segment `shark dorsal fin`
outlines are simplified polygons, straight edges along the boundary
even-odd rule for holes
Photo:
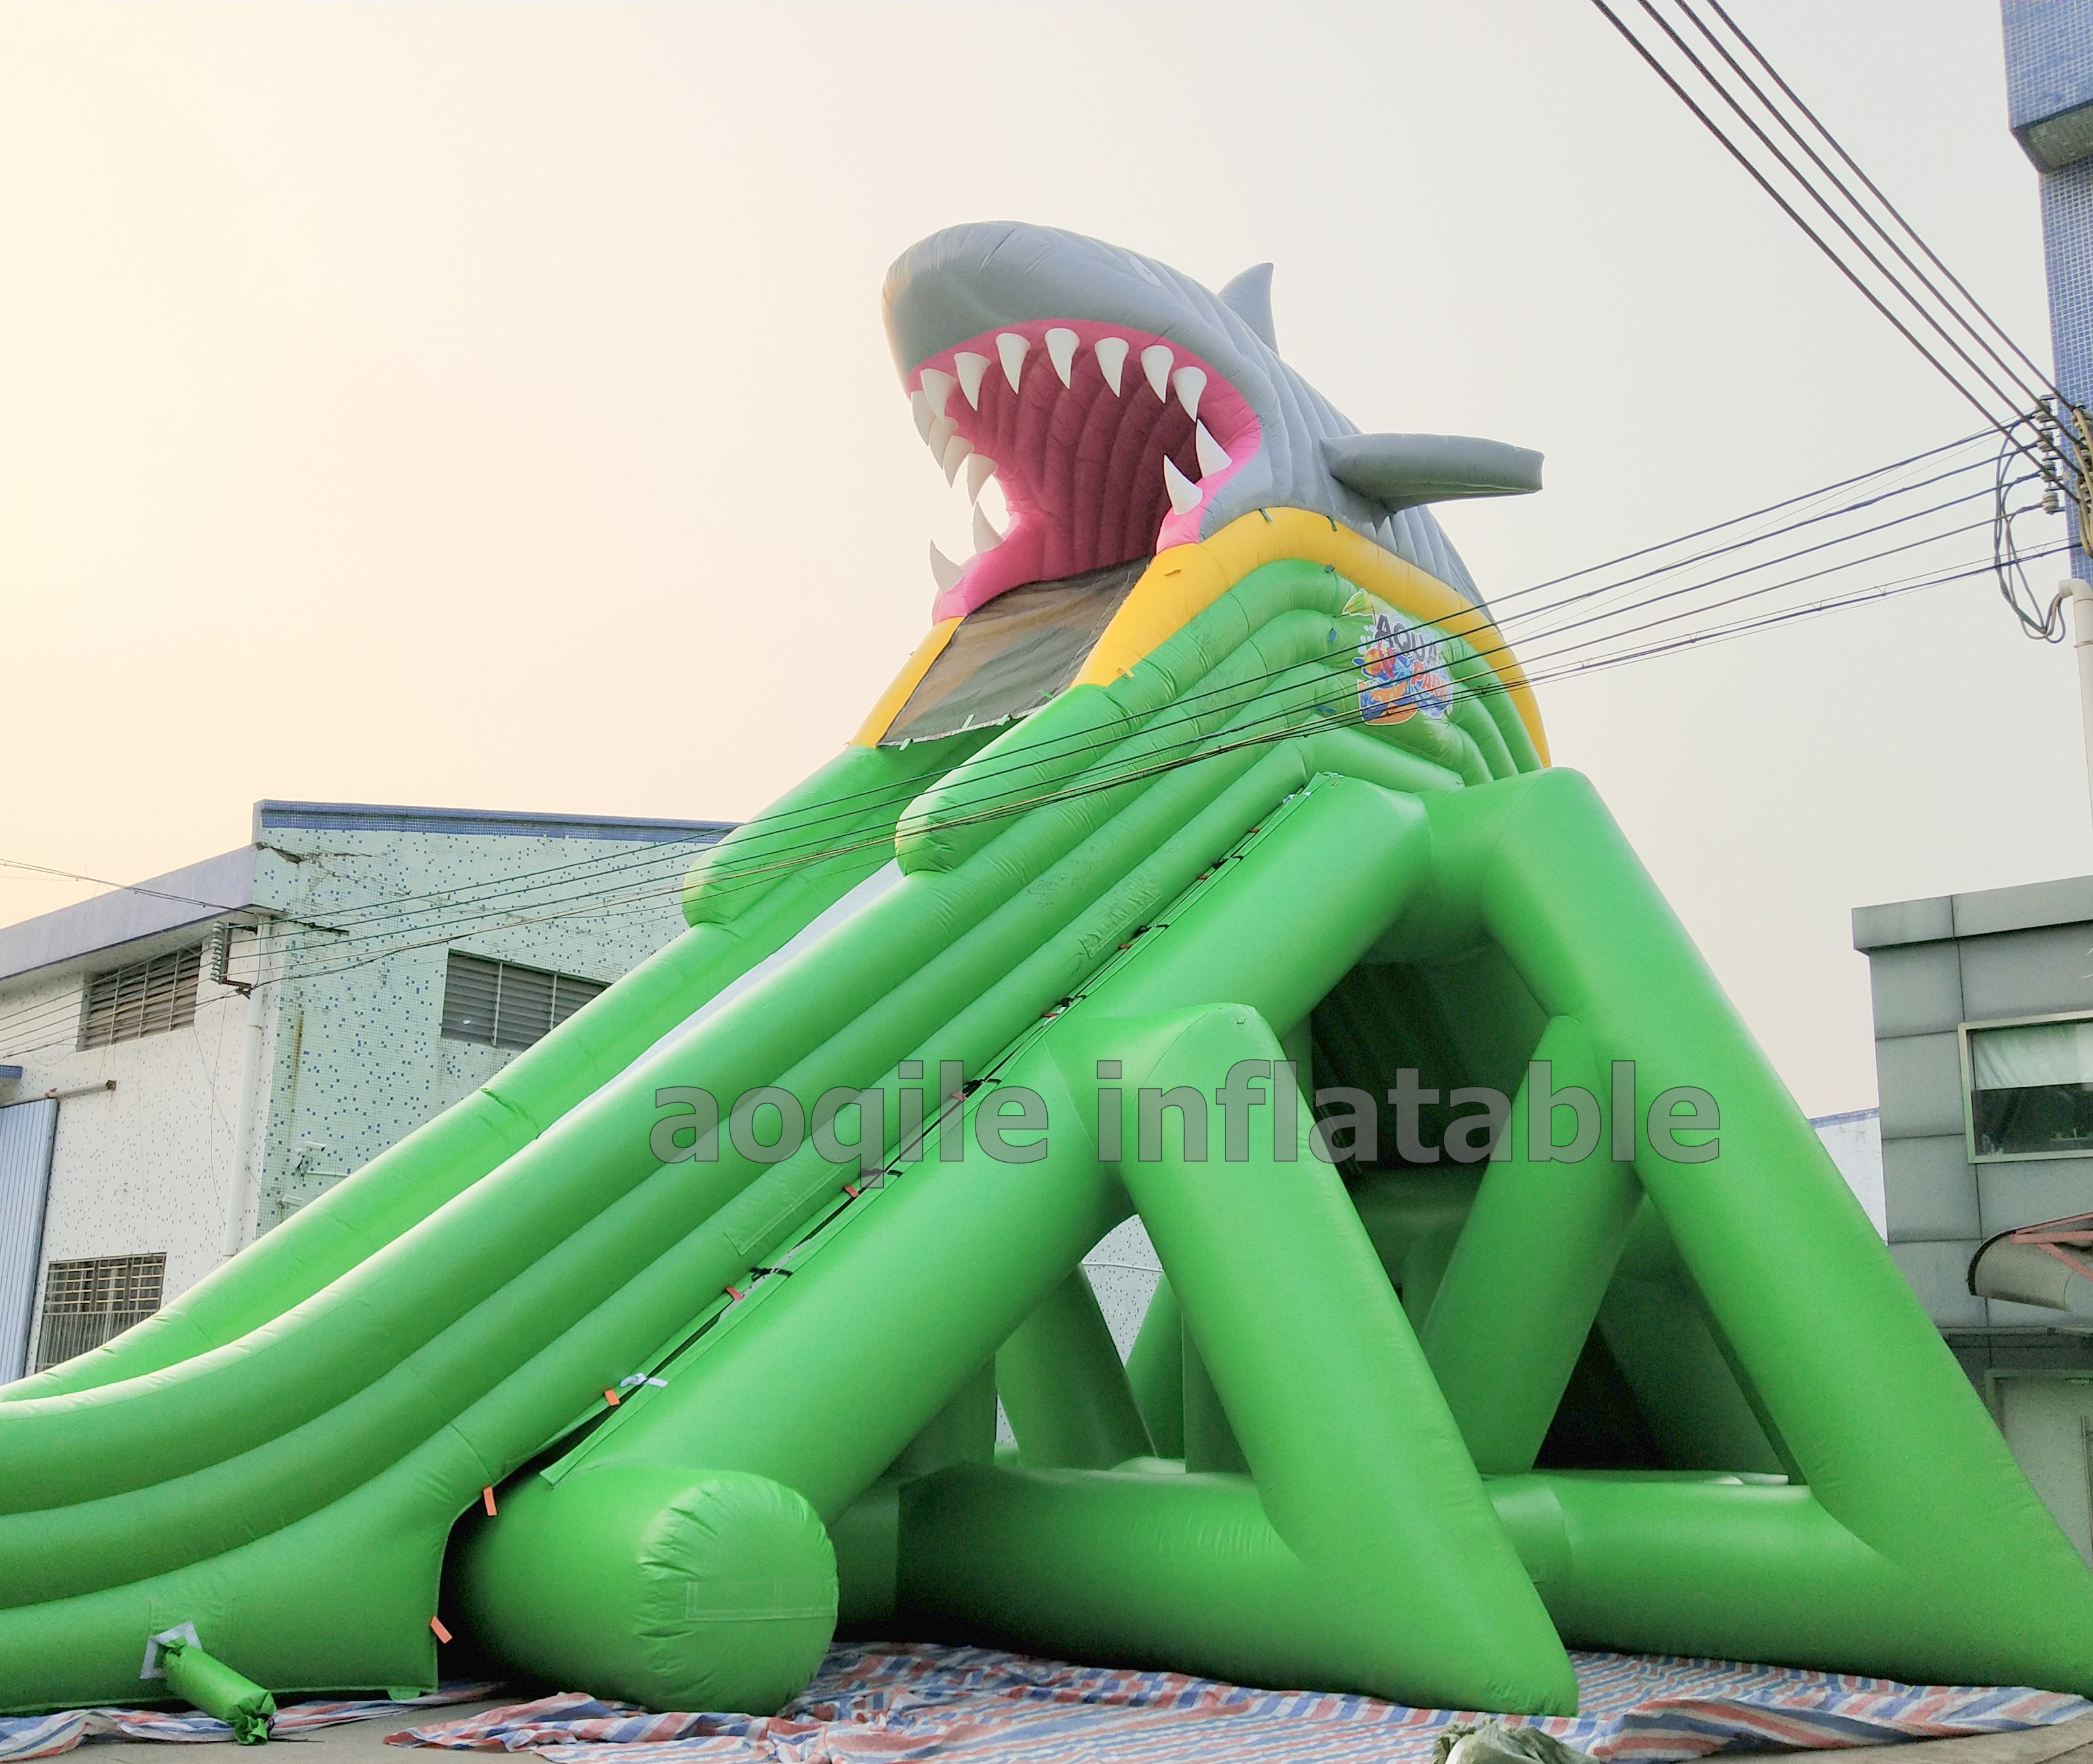
[[[1271,305],[1271,287],[1273,264],[1266,262],[1255,265],[1234,277],[1220,291],[1219,297],[1242,319],[1268,347],[1277,350]]]
[[[1531,493],[1541,489],[1541,453],[1500,442],[1470,436],[1386,433],[1356,435],[1324,440],[1320,444],[1330,475],[1349,489],[1393,511],[1429,503],[1470,497]]]

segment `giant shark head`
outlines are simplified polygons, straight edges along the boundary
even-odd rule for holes
[[[1020,583],[1068,578],[1200,539],[1253,509],[1289,506],[1326,514],[1476,599],[1472,582],[1425,503],[1539,489],[1540,454],[1459,436],[1363,435],[1279,357],[1270,314],[1270,265],[1246,271],[1216,294],[1168,266],[1079,234],[1018,223],[978,223],[947,228],[909,249],[890,270],[884,293],[888,335],[919,431],[948,476],[976,496],[991,475],[1000,483],[1011,518],[1002,534],[976,509],[976,555],[961,566],[933,551],[939,618],[965,613]]]

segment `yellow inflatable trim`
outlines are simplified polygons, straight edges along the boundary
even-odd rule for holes
[[[1343,576],[1410,616],[1464,639],[1488,662],[1506,687],[1544,764],[1549,763],[1549,748],[1539,708],[1522,670],[1488,615],[1453,587],[1326,516],[1298,509],[1276,509],[1241,516],[1204,541],[1168,548],[1155,557],[1098,642],[1073,683],[1107,683],[1125,672],[1252,570],[1284,558],[1305,558],[1332,566]]]
[[[1536,700],[1517,661],[1488,616],[1453,587],[1328,517],[1298,509],[1274,509],[1242,516],[1204,541],[1168,548],[1155,558],[1128,596],[1072,683],[1107,683],[1120,676],[1252,570],[1281,559],[1303,558],[1330,565],[1347,579],[1413,618],[1465,639],[1489,665],[1508,691],[1544,764],[1549,763],[1549,747]],[[856,745],[876,746],[962,621],[956,617],[935,624],[864,722],[854,739]]]
[[[852,744],[875,747],[962,622],[958,615],[934,624],[867,716],[852,739]]]

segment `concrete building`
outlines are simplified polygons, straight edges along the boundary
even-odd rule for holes
[[[1859,1199],[1880,1237],[1887,1237],[1879,1108],[1867,1108],[1812,1118],[1810,1123],[1851,1190]]]
[[[2001,0],[2009,128],[2039,174],[2056,384],[2072,404],[2093,406],[2093,0]],[[2093,578],[2093,566],[2074,543],[2072,573]]]
[[[236,1250],[482,1083],[511,1057],[682,930],[679,880],[697,851],[727,830],[717,822],[267,801],[256,805],[251,844],[132,887],[0,930],[0,1381],[93,1346],[184,1290]]]
[[[1972,1289],[1971,1262],[1987,1241],[2020,1228],[2093,1211],[2093,876],[1861,908],[1852,912],[1853,944],[1869,958],[1879,1093],[1883,1181],[1890,1248],[1952,1349],[1991,1405],[2022,1464],[2081,1549],[2093,1557],[2093,1278],[2059,1277],[2065,1310],[1980,1296]]]

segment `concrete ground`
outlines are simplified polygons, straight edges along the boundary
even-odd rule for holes
[[[2008,1733],[1858,1749],[1841,1754],[1857,1764],[1864,1756],[1867,1764],[2093,1764],[2093,1714],[2051,1726]],[[404,1719],[396,1716],[358,1721],[272,1742],[273,1745],[299,1747],[313,1753],[297,1764],[405,1764],[418,1750],[385,1746],[384,1736],[405,1727],[457,1719],[518,1698],[431,1708]],[[80,1748],[81,1764],[178,1764],[181,1754],[193,1749],[156,1742],[94,1740]],[[1796,1757],[1794,1752],[1722,1753],[1722,1764]]]
[[[341,1724],[273,1740],[268,1748],[253,1748],[249,1754],[259,1762],[280,1749],[297,1749],[301,1755],[295,1764],[401,1764],[416,1756],[427,1761],[452,1754],[385,1745],[385,1736],[405,1728],[460,1719],[525,1698],[528,1692],[490,1701],[447,1705]],[[202,1749],[198,1745],[99,1738],[89,1740],[71,1756],[85,1764],[180,1764],[181,1757]],[[232,1741],[218,1742],[232,1748]],[[221,1764],[233,1764],[228,1757]]]
[[[1840,1755],[1857,1761],[1864,1757],[1871,1764],[2093,1764],[2093,1714],[2049,1726],[2004,1733],[1848,1749]],[[1742,1752],[1722,1754],[1725,1764],[1744,1759],[1768,1760],[1798,1756],[1795,1753]]]

